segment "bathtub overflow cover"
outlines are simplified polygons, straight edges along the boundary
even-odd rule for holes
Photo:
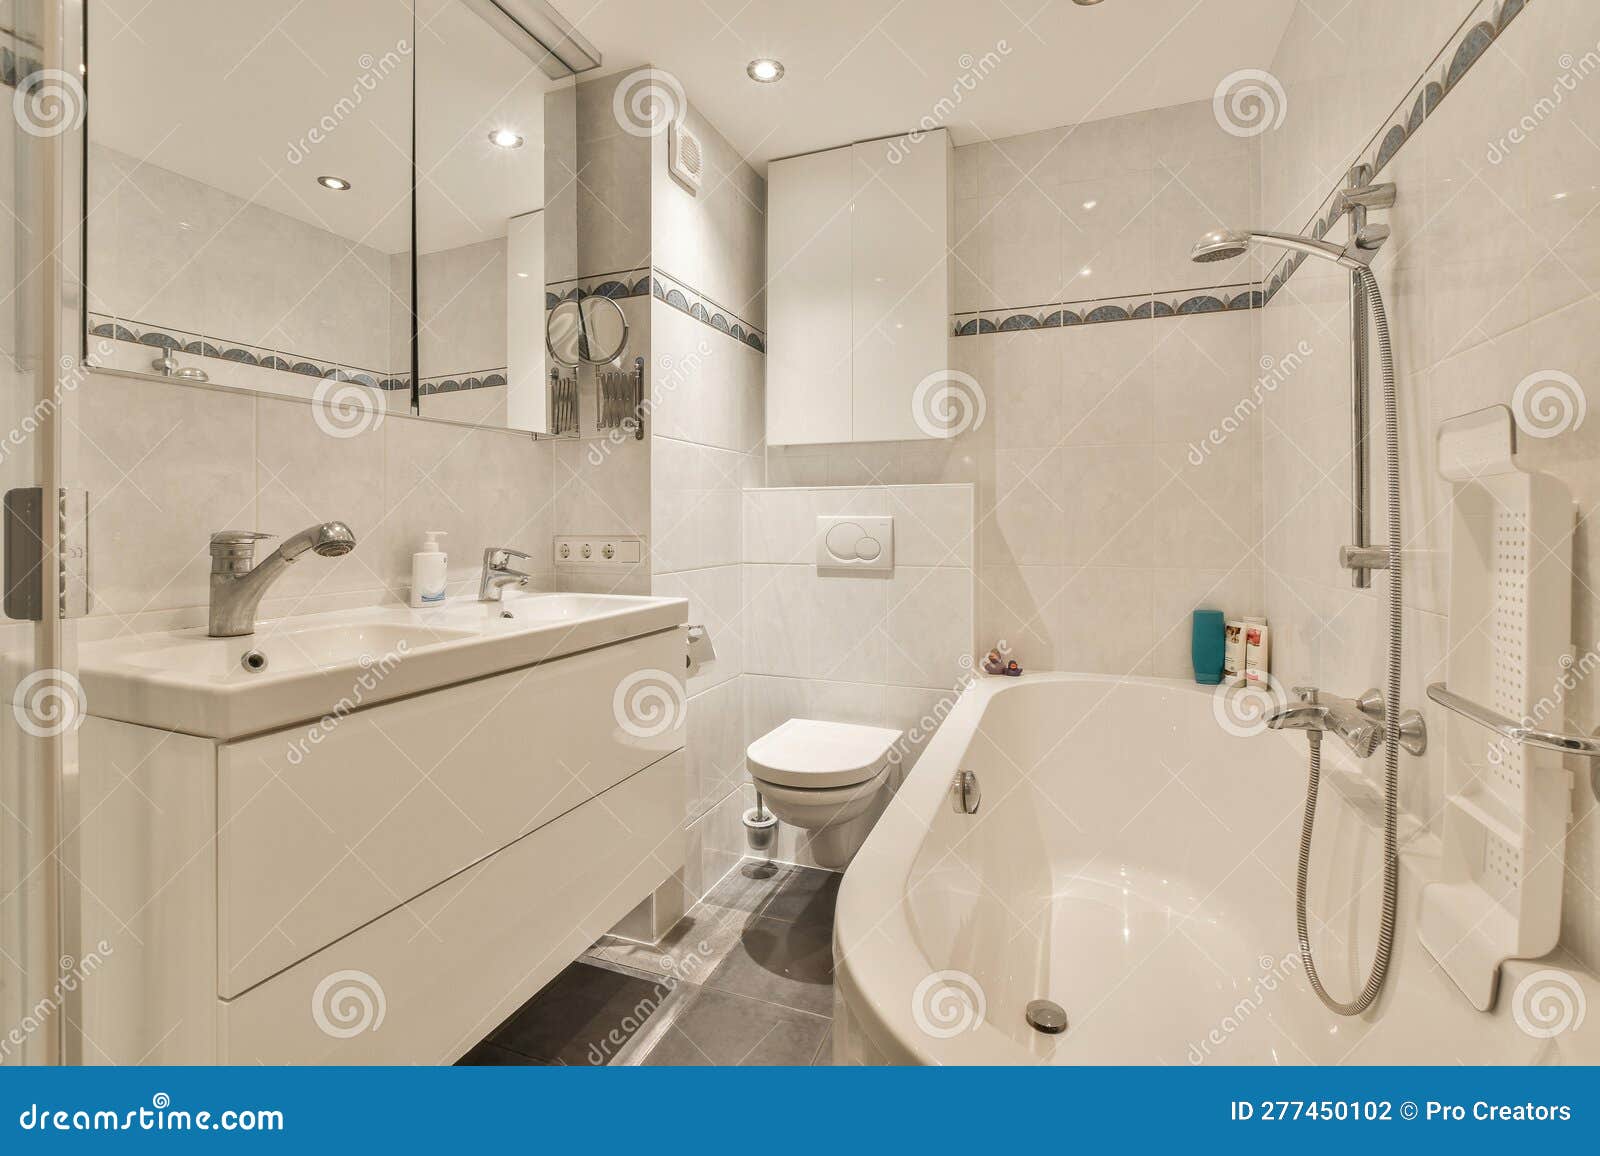
[[[1059,1034],[1065,1032],[1068,1026],[1068,1019],[1064,1009],[1053,1001],[1037,998],[1026,1005],[1025,1014],[1028,1024],[1037,1031],[1047,1034]]]

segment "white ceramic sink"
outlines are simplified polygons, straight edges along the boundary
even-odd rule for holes
[[[250,636],[235,638],[208,638],[203,630],[173,632],[153,639],[155,646],[129,654],[122,661],[134,667],[218,682],[249,683],[265,673],[312,672],[354,663],[369,668],[409,656],[424,647],[476,636],[473,630],[392,623],[368,623],[301,627],[267,627]]]
[[[202,627],[87,642],[80,648],[80,676],[91,715],[226,740],[318,719],[343,702],[363,706],[549,660],[578,651],[681,626],[687,619],[687,601],[678,599],[582,594],[532,594],[512,591],[499,603],[458,600],[427,610],[383,606],[299,616],[261,624],[252,636],[210,639]]]

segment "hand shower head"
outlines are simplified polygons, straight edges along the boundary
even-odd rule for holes
[[[1262,243],[1288,249],[1329,260],[1353,270],[1367,267],[1383,237],[1367,237],[1368,245],[1359,241],[1343,248],[1324,241],[1299,235],[1263,230],[1214,230],[1204,235],[1191,251],[1191,259],[1197,262],[1218,261],[1238,257],[1253,243]]]
[[[1207,233],[1192,247],[1191,258],[1194,262],[1205,263],[1235,258],[1242,255],[1247,249],[1250,241],[1250,235],[1241,231],[1219,229]]]

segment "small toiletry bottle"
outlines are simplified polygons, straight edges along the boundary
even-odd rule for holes
[[[1242,685],[1246,663],[1246,623],[1241,619],[1229,619],[1225,626],[1225,640],[1222,678],[1224,684],[1231,687]]]
[[[442,604],[445,599],[447,576],[447,555],[439,548],[438,539],[446,535],[445,531],[425,531],[425,540],[420,550],[413,555],[410,606],[415,607],[424,607]]]
[[[1245,681],[1252,684],[1267,682],[1270,668],[1270,630],[1264,618],[1245,618],[1245,636],[1246,642]]]
[[[1191,655],[1194,678],[1198,684],[1215,685],[1221,682],[1225,655],[1225,628],[1223,612],[1197,608],[1193,613]]]

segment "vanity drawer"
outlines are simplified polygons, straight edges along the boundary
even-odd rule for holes
[[[683,864],[683,754],[680,750],[523,839],[234,999],[219,1001],[219,1061],[228,1064],[442,1064],[457,1060]],[[341,993],[365,992],[372,1010],[369,1015]]]
[[[234,996],[556,818],[683,745],[682,634],[674,630],[351,713],[341,720],[291,728],[217,747],[218,983],[222,997]],[[664,698],[666,729],[620,725],[612,706],[620,688],[668,683],[677,684]],[[421,941],[430,933],[418,920],[413,929]]]

